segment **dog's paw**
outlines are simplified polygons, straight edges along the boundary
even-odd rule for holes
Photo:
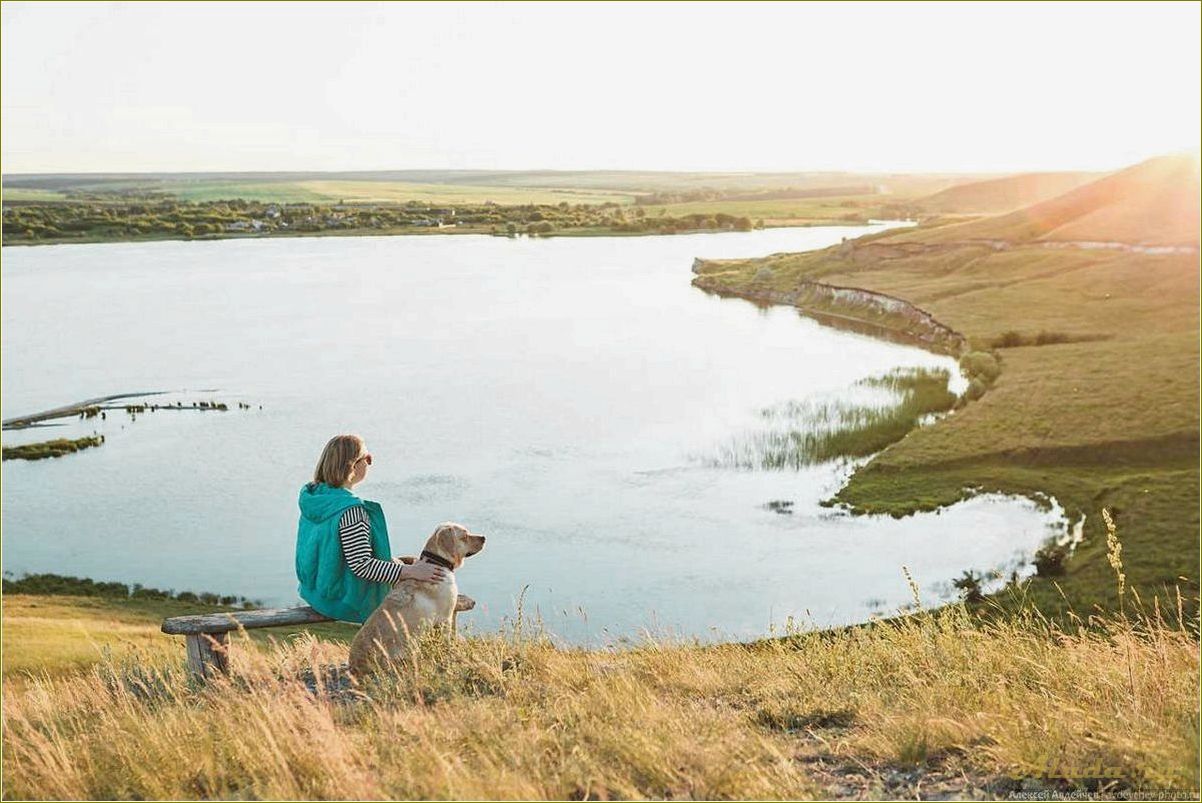
[[[476,605],[475,600],[463,594],[458,594],[455,607],[455,612],[460,612],[472,610]]]

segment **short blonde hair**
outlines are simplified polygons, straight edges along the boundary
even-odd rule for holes
[[[313,482],[325,484],[336,487],[342,487],[350,480],[354,473],[354,464],[364,449],[364,441],[361,436],[354,434],[336,435],[328,441],[323,450],[315,468]]]

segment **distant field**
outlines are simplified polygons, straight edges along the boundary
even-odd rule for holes
[[[52,201],[61,200],[67,197],[61,192],[52,190],[36,188],[12,187],[13,188],[5,187],[3,191],[3,199],[9,201]]]
[[[609,202],[624,204],[633,202],[633,194],[586,189],[532,188],[363,181],[307,181],[293,185],[300,190],[314,193],[326,200],[342,200],[360,202],[394,203],[416,200],[450,204],[477,204],[491,201],[500,205],[531,204],[556,204],[564,202],[575,204],[597,204]]]
[[[389,171],[238,173],[78,174],[4,175],[5,196],[13,200],[56,200],[70,192],[133,197],[146,192],[197,201],[240,199],[273,202],[346,201],[387,203],[419,200],[445,203],[554,204],[564,201],[571,203],[629,203],[635,196],[656,193],[671,195],[725,194],[734,196],[751,193],[873,186],[892,199],[918,197],[984,178],[978,175],[928,174],[859,174],[835,172],[763,173],[723,172],[585,171],[450,171]],[[797,216],[788,205],[760,210],[750,206],[745,214],[778,217]],[[726,208],[710,208],[697,211],[733,213]]]
[[[847,217],[862,218],[867,211],[879,209],[882,205],[900,200],[893,196],[873,195],[836,197],[739,201],[701,201],[645,206],[648,215],[658,214],[662,210],[668,215],[678,217],[694,214],[711,214],[724,213],[736,216],[769,221],[778,220],[836,220]]]
[[[159,189],[179,199],[196,202],[239,199],[266,202],[291,203],[309,202],[316,203],[329,201],[328,197],[298,184],[289,182],[269,183],[237,182],[199,182],[192,184],[165,184]]]

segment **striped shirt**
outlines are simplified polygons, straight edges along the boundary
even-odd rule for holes
[[[394,584],[400,580],[402,564],[397,562],[381,560],[375,557],[372,551],[370,537],[371,533],[370,524],[364,508],[360,504],[346,509],[339,522],[339,537],[344,557],[353,575],[365,581]]]

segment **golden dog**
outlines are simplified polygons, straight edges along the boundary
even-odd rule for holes
[[[403,563],[432,562],[447,569],[448,578],[437,584],[405,578],[396,583],[377,610],[371,614],[353,640],[350,648],[349,667],[355,675],[362,676],[401,660],[406,655],[408,639],[431,627],[445,626],[449,637],[454,631],[455,615],[458,611],[471,609],[476,604],[470,598],[459,595],[454,573],[467,557],[477,554],[484,548],[485,537],[470,532],[460,524],[443,523],[433,532],[419,558],[400,558]]]

